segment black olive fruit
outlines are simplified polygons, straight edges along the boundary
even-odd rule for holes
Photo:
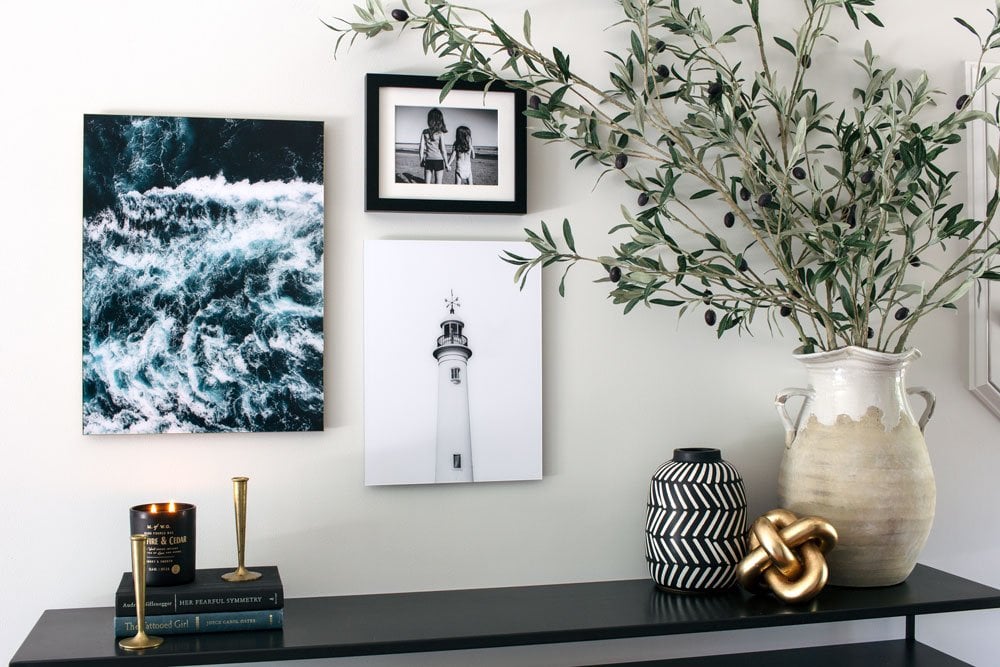
[[[957,99],[956,104],[956,109],[960,110],[965,107],[969,100],[969,95],[963,94]]]
[[[649,196],[646,192],[641,192],[637,198],[637,204],[641,207],[646,206],[649,201]]]
[[[797,166],[792,169],[792,174],[796,179],[801,180],[805,179],[807,175],[805,170],[801,166]]]
[[[536,110],[538,109],[541,103],[540,97],[537,95],[531,95],[528,101],[528,105],[531,109]]]
[[[728,228],[732,228],[735,223],[735,217],[734,213],[730,211],[725,214],[723,222],[724,226]]]
[[[617,169],[624,169],[628,162],[628,156],[624,154],[620,154],[616,156],[614,164]]]
[[[764,193],[760,195],[756,203],[761,207],[768,207],[772,203],[773,199],[772,195],[769,193]]]
[[[894,314],[894,318],[898,321],[902,321],[908,316],[910,312],[908,308],[904,307],[900,307]]]
[[[745,187],[741,187],[739,194],[740,198],[744,201],[748,201],[751,197],[751,192]]]
[[[717,316],[714,310],[709,309],[705,312],[704,317],[705,323],[710,326],[714,326],[717,320]]]
[[[611,281],[615,283],[619,282],[622,276],[621,268],[614,266],[609,269],[609,277]]]
[[[787,305],[782,305],[779,310],[779,312],[782,317],[786,317],[790,316],[792,312],[792,308]]]
[[[867,184],[871,183],[874,178],[874,171],[868,170],[861,175],[860,179],[863,184]]]
[[[663,79],[667,79],[670,75],[670,71],[668,67],[664,64],[660,64],[656,69],[656,73]]]
[[[391,15],[394,20],[401,22],[406,21],[409,17],[408,13],[402,9],[396,8],[391,11]]]

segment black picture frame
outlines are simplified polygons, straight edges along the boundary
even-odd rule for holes
[[[445,83],[433,76],[422,76],[368,73],[365,80],[366,94],[365,211],[507,214],[526,214],[526,93],[498,83],[488,85],[459,81],[442,101],[440,95]],[[479,147],[479,155],[472,162],[473,185],[460,185],[453,182],[424,182],[427,174],[418,156],[424,133],[418,126],[417,120],[427,120],[428,110],[440,108],[446,122],[471,125],[472,144]],[[458,166],[450,171],[430,172],[431,179],[440,174],[458,179]],[[447,154],[455,132],[444,142]]]

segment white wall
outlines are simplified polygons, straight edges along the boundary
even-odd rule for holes
[[[745,476],[754,513],[772,508],[783,433],[770,403],[777,389],[803,382],[787,339],[729,337],[717,342],[697,317],[677,323],[672,311],[640,309],[624,318],[583,270],[571,278],[566,299],[556,296],[557,274],[546,274],[544,288],[545,478],[542,482],[438,487],[364,488],[362,480],[362,243],[365,238],[521,239],[520,227],[570,217],[576,224],[578,245],[597,254],[607,251],[606,232],[632,197],[608,178],[593,190],[594,172],[570,170],[566,150],[530,144],[529,214],[523,218],[363,213],[363,76],[365,72],[433,73],[436,63],[421,58],[416,35],[361,45],[334,61],[333,36],[319,21],[349,12],[348,0],[176,0],[169,3],[96,0],[6,4],[0,16],[0,185],[4,228],[0,274],[0,631],[0,658],[9,659],[44,608],[110,605],[112,589],[129,564],[126,516],[130,504],[169,496],[199,505],[199,566],[225,566],[234,561],[230,476],[250,475],[249,561],[279,564],[290,597],[644,577],[642,522],[648,475],[680,445],[718,445]],[[327,140],[327,430],[312,434],[91,437],[80,436],[81,118],[84,112],[234,116],[325,120]],[[910,382],[931,386],[940,400],[927,434],[939,484],[937,520],[922,561],[998,586],[999,422],[966,390],[967,328],[964,312],[928,317],[912,340],[926,355],[914,368]],[[962,89],[962,61],[974,54],[952,14],[982,19],[988,0],[892,0],[879,12],[891,29],[869,32],[878,50],[903,67],[926,67],[951,100]],[[767,646],[809,640],[844,641],[902,632],[898,621],[600,644],[474,652],[482,664],[550,665]],[[616,3],[532,0],[535,41],[560,45],[583,71],[602,78],[603,48],[616,48]],[[1000,647],[995,611],[918,622],[920,636],[974,664],[992,664]],[[467,664],[473,658],[462,655],[341,660],[340,665]],[[521,13],[502,0],[482,0],[482,5],[517,27]],[[461,535],[452,529],[487,514],[487,526]],[[847,67],[848,57],[817,58],[819,67]],[[703,2],[728,14],[739,8],[727,0]],[[860,38],[848,34],[843,47],[860,52]]]

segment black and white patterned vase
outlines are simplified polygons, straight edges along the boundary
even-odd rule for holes
[[[660,466],[652,477],[647,507],[646,530],[646,556],[651,577],[660,588],[674,592],[709,592],[727,589],[736,584],[736,566],[746,553],[746,520],[747,506],[744,484],[739,472],[722,458],[720,450],[713,448],[680,448],[674,450],[674,458]]]

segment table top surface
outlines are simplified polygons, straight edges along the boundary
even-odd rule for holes
[[[11,666],[71,664],[105,664],[124,659],[150,665],[200,664],[284,660],[462,649],[594,640],[817,623],[981,609],[1000,607],[1000,590],[919,564],[905,583],[890,587],[865,589],[828,587],[815,600],[799,605],[786,605],[770,597],[752,596],[737,590],[719,594],[684,595],[661,592],[649,579],[462,590],[285,599],[284,630],[167,636],[163,646],[137,654],[120,650],[113,635],[113,607],[46,610],[11,661]]]

